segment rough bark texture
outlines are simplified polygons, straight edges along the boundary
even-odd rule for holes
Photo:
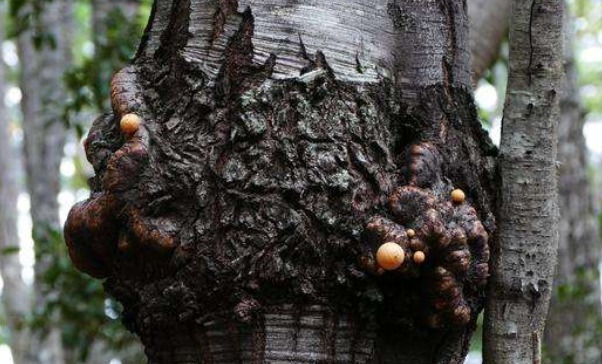
[[[25,363],[24,359],[33,349],[30,344],[25,318],[31,307],[31,289],[26,285],[21,276],[22,266],[19,260],[19,240],[17,232],[17,205],[18,189],[17,180],[19,159],[15,150],[10,130],[10,122],[4,101],[6,88],[5,67],[2,54],[2,44],[5,38],[4,27],[0,25],[0,272],[4,285],[2,291],[2,302],[9,332],[9,342],[15,363]],[[5,2],[0,2],[0,20],[4,20],[6,15]]]
[[[96,171],[90,199],[73,207],[64,231],[74,265],[97,278],[108,277],[105,287],[124,304],[124,324],[141,336],[151,363],[317,362],[322,363],[462,363],[481,307],[488,273],[488,236],[494,229],[491,207],[495,203],[491,168],[496,151],[479,125],[471,96],[467,12],[465,1],[343,1],[339,2],[158,0],[135,62],[115,75],[112,85],[113,112],[96,120],[86,142],[87,154]],[[377,247],[391,240],[403,248],[407,261],[396,271],[384,272],[374,260]],[[453,188],[462,188],[468,198],[453,203],[449,195]],[[417,250],[427,255],[424,263],[414,257]]]
[[[595,212],[592,192],[587,173],[588,169],[587,152],[583,130],[585,119],[580,103],[576,67],[573,49],[574,41],[571,16],[565,16],[565,42],[564,75],[560,104],[559,137],[558,159],[560,163],[559,174],[559,202],[560,212],[558,262],[554,293],[546,326],[545,351],[552,363],[581,363],[585,364],[602,362],[602,339],[599,326],[601,318],[600,290],[598,265],[601,259],[599,230]]]
[[[19,36],[18,44],[21,67],[21,89],[23,93],[22,105],[23,119],[25,164],[27,177],[27,187],[31,201],[31,211],[33,226],[33,235],[36,246],[35,285],[35,307],[40,308],[46,306],[47,298],[60,293],[43,283],[43,277],[53,259],[48,248],[52,238],[52,232],[60,228],[57,197],[60,190],[60,166],[65,141],[66,127],[63,121],[62,107],[66,93],[62,77],[70,63],[70,42],[72,30],[72,14],[71,1],[56,0],[44,5],[39,18],[30,29]],[[35,332],[33,340],[38,340],[32,345],[38,349],[34,358],[27,359],[37,363],[64,363],[60,328],[50,322],[47,332]],[[52,40],[43,41],[38,49],[34,46],[33,29],[43,30]]]
[[[512,0],[468,0],[468,10],[470,22],[470,43],[473,80],[476,83],[479,79],[497,58],[499,53],[501,43],[507,33]]]
[[[542,0],[528,1],[514,0],[510,37],[510,58],[509,81],[503,121],[500,162],[501,192],[498,217],[499,227],[499,241],[493,246],[492,273],[488,292],[484,335],[484,358],[487,363],[539,363],[541,342],[551,294],[556,262],[558,234],[557,179],[557,141],[558,101],[561,90],[562,62],[562,25],[563,3],[559,0]]]

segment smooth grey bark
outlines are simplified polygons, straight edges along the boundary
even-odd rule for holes
[[[23,95],[21,104],[23,119],[25,165],[27,180],[27,189],[30,196],[34,238],[36,255],[34,292],[35,296],[34,307],[39,310],[46,306],[49,297],[60,294],[55,287],[50,287],[45,284],[43,278],[53,259],[51,247],[53,232],[60,231],[60,227],[57,196],[60,191],[60,167],[66,135],[66,126],[63,120],[63,108],[66,92],[62,77],[71,63],[71,46],[70,42],[73,29],[72,1],[56,0],[49,3],[45,3],[40,15],[31,28],[19,35],[18,46],[21,69],[20,84]],[[61,335],[61,328],[54,317],[46,329],[37,330],[33,333],[32,344],[37,350],[35,357],[26,359],[36,363],[65,363],[65,357]],[[53,39],[43,41],[38,49],[34,44],[33,29],[41,29]]]
[[[107,278],[105,288],[124,304],[124,324],[142,337],[150,363],[261,363],[266,362],[461,363],[465,357],[478,313],[482,308],[489,256],[487,235],[494,230],[490,207],[495,197],[491,172],[496,151],[480,127],[471,97],[467,9],[463,0],[344,2],[158,0],[136,59],[112,79],[113,113],[96,119],[86,143],[87,156],[95,168],[91,198],[73,208],[64,231],[74,265],[97,278]],[[407,269],[383,274],[374,268],[374,254],[385,238],[398,238],[408,253]],[[129,132],[121,129],[120,120],[129,113],[137,113],[142,123]],[[419,248],[431,250],[423,268],[408,259]],[[466,190],[466,200],[452,203],[450,193],[454,187]],[[373,230],[389,217],[392,237]],[[412,211],[395,203],[400,198],[410,199]],[[417,229],[410,249],[406,227]]]
[[[506,364],[540,363],[541,359],[541,343],[553,285],[558,239],[557,171],[557,128],[561,87],[563,47],[562,28],[563,2],[558,0],[539,0],[529,1],[515,0],[513,4],[510,29],[510,51],[509,80],[503,120],[500,163],[501,193],[498,212],[499,242],[493,246],[492,269],[487,299],[484,332],[484,359],[485,363]]]
[[[569,362],[575,364],[602,363],[602,338],[598,327],[601,321],[601,308],[598,264],[601,260],[599,227],[594,208],[594,200],[588,174],[587,150],[583,130],[585,119],[580,101],[574,52],[574,34],[572,17],[566,15],[565,20],[564,75],[560,100],[559,139],[558,157],[560,165],[559,170],[559,202],[560,212],[558,262],[554,294],[552,298],[546,329],[544,345],[545,352],[551,363]]]
[[[483,74],[490,66],[497,59],[502,41],[507,33],[512,0],[467,0],[470,23],[470,40],[472,71],[473,82],[476,83]]]
[[[35,350],[29,342],[29,331],[25,320],[31,309],[31,288],[26,285],[21,276],[22,268],[18,254],[20,246],[17,231],[17,199],[19,191],[17,180],[18,176],[19,158],[14,147],[10,129],[10,122],[4,100],[7,83],[2,53],[2,45],[5,39],[4,21],[6,14],[5,1],[0,1],[0,19],[3,23],[0,27],[0,272],[4,284],[2,292],[2,299],[9,335],[9,343],[15,364],[22,364],[26,363],[24,359]]]

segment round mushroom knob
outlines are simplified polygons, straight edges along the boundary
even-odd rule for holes
[[[382,268],[386,270],[395,270],[401,266],[405,258],[405,254],[403,248],[397,244],[393,242],[389,242],[380,246],[376,254],[376,258],[378,265]]]
[[[451,197],[453,202],[457,204],[460,204],[464,202],[466,197],[464,192],[460,189],[454,189],[451,193]]]

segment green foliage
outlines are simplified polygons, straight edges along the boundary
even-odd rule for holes
[[[54,0],[9,0],[9,13],[12,20],[11,27],[9,30],[9,36],[14,37],[20,35],[23,31],[31,30],[33,42],[36,48],[40,48],[46,45],[52,48],[56,48],[56,41],[52,35],[46,31],[40,21],[40,17],[44,10],[45,6]]]
[[[37,278],[43,282],[43,291],[46,301],[35,310],[30,320],[30,324],[33,329],[45,330],[51,322],[62,328],[63,343],[66,347],[76,351],[81,361],[85,361],[93,342],[103,342],[110,348],[117,350],[126,347],[136,339],[133,335],[125,330],[118,320],[120,309],[118,303],[107,297],[102,288],[102,282],[84,275],[73,267],[68,255],[61,232],[54,228],[47,226],[35,226],[34,231],[34,239],[36,243],[36,262],[48,265],[43,276]]]
[[[87,125],[76,122],[74,116],[84,110],[91,108],[97,111],[108,110],[110,105],[108,103],[110,88],[110,77],[127,63],[135,53],[137,43],[142,34],[145,20],[141,16],[135,21],[126,18],[121,11],[115,10],[106,19],[107,34],[96,34],[94,41],[94,52],[91,56],[83,57],[81,64],[73,69],[64,76],[70,94],[70,98],[66,107],[67,116],[80,138],[83,135]]]
[[[15,246],[8,246],[1,249],[0,250],[0,255],[7,256],[9,255],[13,255],[19,253],[20,249],[21,248],[17,245],[13,245]]]
[[[577,62],[579,73],[579,82],[583,87],[581,91],[584,106],[588,111],[598,115],[602,114],[602,6],[602,2],[589,0],[571,0],[572,8],[575,19],[576,33],[579,45],[576,50]]]
[[[576,270],[574,281],[556,286],[553,295],[553,299],[557,300],[563,307],[570,307],[574,303],[579,305],[579,307],[589,307],[589,310],[579,311],[578,315],[583,315],[586,317],[580,322],[585,322],[585,325],[572,328],[572,336],[584,338],[584,348],[597,348],[602,340],[602,320],[597,309],[599,305],[599,297],[592,295],[592,285],[598,284],[600,276],[597,268],[588,269],[581,267]],[[549,361],[554,363],[571,364],[576,363],[576,359],[574,353],[568,353],[563,357],[550,357],[550,352],[544,352]]]
[[[104,293],[102,282],[77,271],[70,261],[61,232],[56,227],[35,225],[33,230],[36,252],[36,264],[44,265],[44,275],[35,278],[41,285],[45,301],[39,303],[27,319],[27,323],[32,329],[44,332],[50,326],[61,327],[64,346],[74,351],[78,357],[77,362],[84,362],[93,343],[103,342],[108,349],[118,353],[138,340],[130,333],[125,330],[119,321],[120,305]],[[149,12],[148,4],[142,8],[141,15],[134,21],[128,19],[118,10],[106,16],[106,33],[92,35],[91,24],[92,8],[89,0],[79,0],[74,3],[75,28],[73,54],[77,65],[64,76],[69,93],[67,103],[55,106],[64,110],[65,119],[81,138],[90,124],[77,120],[86,115],[108,109],[109,85],[111,75],[126,64],[135,53],[137,43],[141,37]],[[4,25],[13,38],[26,30],[31,31],[36,47],[55,47],[56,42],[40,25],[40,18],[45,6],[53,0],[7,0],[10,4],[9,23]],[[76,178],[63,179],[63,185],[73,191],[87,187],[82,157],[75,157]],[[4,315],[0,314],[0,343],[5,342],[7,335]],[[0,252],[0,254],[15,254],[19,249],[8,248]]]

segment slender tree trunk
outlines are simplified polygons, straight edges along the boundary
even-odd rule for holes
[[[577,364],[597,363],[602,362],[602,338],[595,325],[602,319],[598,265],[601,258],[598,224],[594,210],[593,197],[587,173],[588,168],[587,153],[583,129],[585,118],[580,103],[576,68],[573,49],[574,41],[571,16],[565,16],[565,35],[564,76],[560,102],[559,139],[558,159],[560,163],[559,196],[559,204],[561,215],[559,228],[560,234],[558,254],[558,265],[555,283],[555,290],[550,309],[545,338],[545,350],[552,363],[568,362]]]
[[[36,246],[35,285],[35,308],[39,311],[45,307],[50,297],[61,294],[56,289],[44,283],[44,275],[52,263],[52,240],[60,224],[59,220],[57,196],[60,191],[60,166],[66,134],[66,128],[63,118],[63,105],[66,93],[62,78],[71,61],[72,7],[71,1],[56,0],[50,3],[45,4],[39,19],[30,29],[19,36],[18,43],[20,60],[22,69],[21,78],[24,143],[24,150],[26,162],[27,186],[31,201],[31,210],[33,225],[33,235]],[[34,345],[38,350],[36,357],[30,360],[40,363],[64,363],[64,353],[61,338],[61,329],[56,322],[50,322],[47,330],[37,330],[33,339],[38,341]],[[45,37],[38,48],[34,47],[33,29],[43,30],[50,38]]]
[[[498,57],[501,43],[507,33],[512,0],[467,0],[470,23],[470,40],[473,81],[476,83],[483,74]]]
[[[6,87],[5,68],[2,55],[2,47],[0,47],[0,272],[4,285],[2,291],[2,301],[9,331],[10,338],[9,342],[15,364],[25,363],[25,359],[33,350],[29,341],[29,335],[25,318],[30,313],[31,303],[31,289],[26,285],[21,276],[22,266],[19,260],[19,240],[17,232],[17,205],[18,187],[17,183],[18,163],[19,159],[15,150],[10,130],[10,122],[4,101]],[[4,1],[0,1],[0,19],[4,25],[6,14]],[[0,46],[5,38],[4,27],[0,25]]]
[[[104,286],[123,303],[125,325],[142,337],[150,363],[318,362],[323,363],[462,363],[483,301],[489,261],[488,238],[494,228],[491,212],[495,194],[492,172],[496,151],[479,125],[471,96],[467,10],[465,1],[310,1],[158,0],[135,61],[115,76],[112,83],[113,113],[96,119],[86,142],[87,154],[96,171],[90,199],[73,207],[64,232],[74,265],[97,278],[108,278]],[[389,241],[406,257],[400,268],[390,270],[376,250]]]
[[[562,25],[563,3],[559,0],[540,0],[528,1],[516,0],[513,4],[512,21],[510,31],[510,70],[502,133],[500,166],[501,190],[499,209],[499,243],[493,247],[492,272],[488,295],[484,332],[484,358],[486,363],[505,364],[539,363],[541,359],[541,342],[553,285],[558,238],[557,173],[557,142],[558,102],[561,91],[562,61]]]

